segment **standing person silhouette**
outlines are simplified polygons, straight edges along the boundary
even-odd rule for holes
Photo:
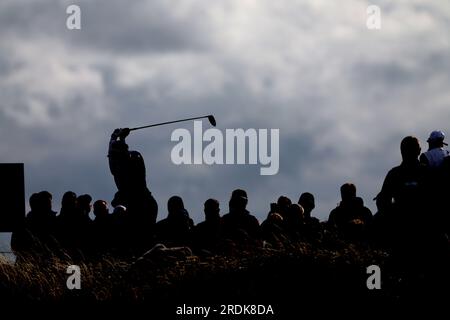
[[[376,198],[379,214],[383,221],[382,225],[383,236],[387,237],[387,241],[392,246],[403,249],[421,245],[423,241],[429,233],[429,223],[432,217],[424,215],[428,204],[426,195],[427,173],[427,168],[422,164],[418,160],[421,150],[419,142],[417,138],[412,136],[407,136],[402,141],[400,146],[402,158],[402,163],[389,171],[385,179],[381,190]]]
[[[204,210],[205,220],[194,227],[193,232],[193,238],[194,248],[202,250],[203,249],[212,252],[216,251],[221,240],[222,236],[222,229],[223,229],[221,216],[220,215],[220,206],[219,202],[215,199],[209,199],[204,202]]]
[[[232,193],[229,203],[229,212],[222,217],[223,225],[225,236],[232,240],[238,241],[255,240],[260,240],[260,227],[257,218],[250,214],[250,212],[246,209],[248,201],[246,190],[236,189]]]
[[[420,162],[427,166],[431,168],[438,168],[442,166],[445,157],[449,157],[450,153],[448,150],[444,149],[444,145],[447,146],[448,144],[444,142],[445,134],[441,131],[432,131],[427,141],[429,146],[428,151],[421,154],[420,158]]]
[[[315,208],[315,198],[313,194],[308,192],[303,192],[299,198],[298,203],[304,210],[304,219],[303,234],[306,238],[311,240],[316,239],[321,237],[322,226],[318,218],[312,216],[312,212]]]
[[[428,150],[420,155],[420,162],[428,168],[428,173],[429,175],[427,187],[428,195],[428,208],[430,212],[433,212],[436,220],[436,226],[444,233],[448,233],[450,218],[448,214],[448,205],[444,199],[448,199],[449,191],[448,181],[449,177],[449,170],[450,152],[443,147],[448,145],[444,142],[445,136],[444,132],[440,131],[432,131],[427,141],[429,146]]]
[[[191,245],[192,232],[194,224],[187,211],[184,206],[184,203],[181,197],[177,196],[172,196],[168,201],[167,205],[168,213],[167,218],[160,221],[156,224],[156,239],[168,247],[187,246]]]
[[[360,240],[364,238],[368,227],[372,221],[372,213],[368,208],[364,206],[363,198],[357,197],[357,190],[355,185],[351,183],[345,183],[340,187],[341,201],[337,207],[330,212],[327,224],[332,227],[336,227],[339,232],[346,238],[351,239]]]

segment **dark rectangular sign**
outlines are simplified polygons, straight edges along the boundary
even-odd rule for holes
[[[11,232],[22,225],[25,215],[25,198],[24,175],[24,164],[20,163],[15,164],[0,164],[0,232]]]

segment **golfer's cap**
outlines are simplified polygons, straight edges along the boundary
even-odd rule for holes
[[[427,141],[428,142],[432,142],[441,141],[443,142],[444,138],[445,140],[445,134],[441,131],[432,131],[430,135]],[[443,143],[445,145],[447,145],[447,143]]]

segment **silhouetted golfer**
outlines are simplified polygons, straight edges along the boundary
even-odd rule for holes
[[[146,178],[146,170],[144,161],[142,155],[136,151],[129,151],[129,148],[125,141],[130,132],[128,128],[123,129],[116,129],[111,136],[108,153],[110,170],[113,175],[118,190],[112,202],[112,206],[122,205],[126,207],[130,215],[135,222],[137,227],[141,227],[144,229],[152,225],[156,222],[158,207],[156,202],[151,193],[147,187]]]

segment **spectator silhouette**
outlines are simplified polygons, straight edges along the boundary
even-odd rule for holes
[[[92,197],[91,196],[87,194],[83,194],[83,195],[78,196],[77,201],[78,210],[79,210],[82,215],[82,216],[87,217],[90,221],[89,215],[92,209],[92,203],[91,205],[92,199]]]
[[[318,239],[321,235],[322,227],[320,220],[315,217],[312,217],[312,212],[315,208],[315,200],[314,195],[308,192],[304,192],[299,196],[298,204],[304,209],[302,231],[302,235],[305,239],[310,240]]]
[[[350,183],[346,183],[340,187],[341,197],[341,203],[334,209],[330,213],[328,221],[328,224],[337,228],[344,236],[352,238],[360,238],[364,230],[364,226],[368,226],[372,219],[372,215],[371,210],[364,206],[362,198],[356,196],[356,188],[354,184]]]
[[[93,206],[93,211],[95,218],[93,221],[92,226],[91,243],[94,255],[98,255],[107,251],[113,247],[112,239],[113,233],[113,223],[112,216],[109,212],[108,203],[103,200],[96,200]]]
[[[56,245],[54,235],[55,237],[56,225],[56,213],[52,209],[52,195],[47,191],[40,191],[42,192],[32,194],[29,199],[30,210],[25,219],[24,227],[21,229],[13,233],[11,243],[12,249],[18,253],[28,253],[41,254],[53,249]]]
[[[277,204],[273,203],[272,202],[271,207],[266,219],[262,222],[261,227],[261,238],[275,248],[282,248],[287,236],[285,230],[285,225],[283,216],[277,212],[278,208]]]
[[[431,168],[437,168],[441,167],[445,157],[447,157],[450,155],[449,151],[444,149],[444,145],[447,146],[447,143],[444,142],[445,134],[441,131],[432,131],[427,141],[429,146],[428,151],[421,154],[420,158],[420,162],[425,165]]]
[[[124,205],[127,209],[129,215],[136,227],[136,232],[148,233],[151,226],[155,224],[157,216],[158,206],[147,186],[146,179],[146,170],[144,161],[142,155],[136,151],[130,151],[125,139],[130,133],[129,128],[123,129],[116,129],[111,136],[108,153],[110,170],[113,175],[118,190],[112,202],[112,206]]]
[[[299,205],[303,207],[304,211],[304,217],[305,223],[319,223],[319,220],[316,218],[311,216],[312,211],[315,209],[315,200],[314,195],[308,192],[305,192],[300,195],[298,202]]]
[[[182,198],[178,196],[172,196],[168,201],[167,207],[168,209],[168,214],[167,218],[160,221],[156,224],[156,235],[157,241],[161,242],[168,247],[187,246],[191,244],[191,234],[193,227],[193,222],[184,206]]]
[[[69,191],[64,194],[62,198],[60,214],[57,218],[58,222],[58,238],[61,244],[73,258],[83,258],[81,253],[88,245],[91,222],[90,218],[83,213],[79,208],[77,195],[73,192]]]
[[[33,201],[30,197],[30,211],[26,218],[26,224],[30,231],[37,235],[41,235],[44,237],[53,234],[55,230],[56,214],[52,209],[52,195],[47,191],[42,191],[37,194],[32,195]]]
[[[220,207],[219,202],[215,199],[207,199],[204,204],[204,208],[205,220],[194,227],[194,248],[206,250],[212,252],[216,252],[221,241],[223,229],[222,222],[220,215]]]
[[[128,211],[126,207],[122,205],[115,206],[111,217],[112,229],[111,234],[112,232],[111,246],[121,255],[129,255],[135,250],[137,245],[143,246],[145,245],[141,243],[135,243],[141,239],[136,239],[136,232],[130,218]],[[138,251],[141,248],[137,248]],[[146,242],[145,246],[147,246]]]
[[[402,163],[389,171],[384,181],[381,191],[376,197],[378,210],[376,218],[376,224],[379,229],[376,233],[380,235],[384,235],[386,239],[382,241],[395,245],[408,246],[412,244],[412,240],[423,236],[423,231],[426,229],[425,224],[428,220],[424,220],[422,215],[424,206],[427,201],[425,190],[427,182],[427,170],[425,166],[420,163],[418,159],[421,149],[418,139],[409,135],[403,139],[400,146],[402,158]]]
[[[303,222],[301,230],[301,234],[303,238],[310,241],[320,239],[322,232],[322,225],[320,222],[320,220],[315,217],[311,216],[312,211],[316,208],[316,202],[313,194],[308,192],[303,192],[298,200],[298,204],[302,207],[304,212],[303,215]]]
[[[227,238],[236,241],[245,241],[253,239],[255,240],[260,238],[260,229],[258,220],[246,210],[248,200],[246,191],[239,189],[235,189],[232,193],[229,203],[229,212],[223,216],[223,225],[225,234]]]
[[[382,212],[390,212],[396,215],[398,222],[403,222],[412,221],[418,222],[419,218],[413,215],[414,212],[418,213],[424,202],[424,186],[426,179],[426,170],[424,166],[420,164],[418,158],[421,149],[418,139],[409,135],[403,139],[401,143],[401,147],[402,163],[389,171],[385,179],[381,190],[377,197],[377,202],[378,210]],[[404,216],[406,214],[409,216]]]
[[[445,134],[441,131],[432,131],[427,141],[429,147],[427,152],[421,154],[420,159],[419,157],[420,162],[426,166],[428,170],[428,176],[426,188],[428,200],[427,208],[429,212],[432,212],[436,221],[436,229],[441,230],[440,232],[448,233],[448,225],[449,221],[448,214],[448,206],[444,200],[448,198],[449,193],[446,191],[450,189],[448,186],[449,172],[448,161],[450,152],[443,147],[448,145],[444,142]]]
[[[442,198],[438,199],[441,203],[442,212],[444,216],[443,215],[442,222],[442,227],[448,239],[450,239],[450,213],[448,215],[449,205],[442,200],[450,198],[450,156],[444,158],[442,169],[442,176],[441,178],[443,182],[441,185],[442,187],[440,194],[442,194]]]
[[[292,201],[287,197],[285,196],[280,196],[277,201],[276,207],[277,205],[277,211],[283,218],[287,223],[289,223],[289,219],[290,207],[292,205]]]
[[[296,240],[301,239],[299,238],[303,236],[304,230],[304,209],[301,205],[297,204],[292,204],[289,206],[288,213],[289,211],[287,222],[285,228],[287,231],[292,240]]]
[[[118,225],[122,225],[127,223],[128,217],[127,209],[126,207],[122,205],[119,205],[114,208],[112,216],[114,223]]]
[[[271,212],[277,213],[281,215],[283,223],[282,224],[284,232],[288,235],[292,237],[298,238],[301,226],[303,223],[303,209],[299,206],[293,206],[291,201],[288,197],[284,196],[280,196],[278,199],[276,204],[271,207]],[[271,225],[275,232],[278,225],[280,221],[276,216],[271,217],[270,212],[267,221]],[[264,227],[267,229],[267,226]]]

